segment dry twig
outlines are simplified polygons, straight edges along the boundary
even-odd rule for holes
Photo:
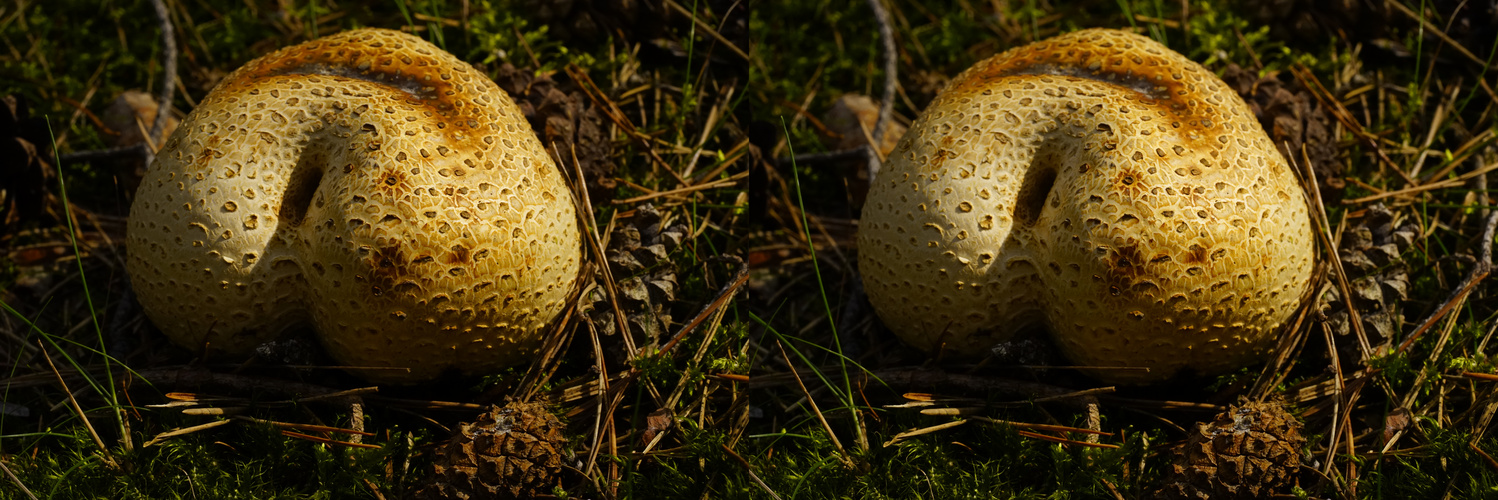
[[[1468,59],[1483,68],[1491,68],[1488,62],[1478,57],[1455,40],[1448,36],[1445,32],[1422,16],[1414,12],[1397,0],[1386,0],[1385,3],[1394,8],[1403,14],[1421,23],[1425,30],[1431,32],[1448,44]]]
[[[839,455],[846,460],[846,451],[838,438],[816,403],[814,398],[810,393],[794,367],[794,363],[784,349],[783,345],[777,341],[776,344],[787,364],[793,368],[790,372],[793,376],[798,386],[801,390],[817,419],[827,433]],[[895,440],[900,438],[896,435]],[[886,447],[890,444],[886,442]]]
[[[741,456],[735,452],[725,444],[720,444],[720,447],[732,458],[743,467],[745,471],[755,483],[775,500],[781,500],[781,497],[775,492],[754,473],[750,464]]]
[[[1395,353],[1403,353],[1438,320],[1443,317],[1452,310],[1470,294],[1478,283],[1492,272],[1494,266],[1493,259],[1493,243],[1495,232],[1498,227],[1498,212],[1493,212],[1488,216],[1480,243],[1481,245],[1480,257],[1465,279],[1456,287],[1441,306],[1424,320],[1399,346]]]
[[[877,22],[882,46],[882,55],[884,68],[884,79],[878,119],[873,129],[871,145],[881,144],[882,139],[892,115],[892,105],[898,80],[897,51],[889,16],[881,0],[867,0]],[[869,172],[869,178],[872,182],[877,172],[877,166],[874,170]]]
[[[13,473],[4,460],[0,460],[0,471],[3,471],[8,478],[24,493],[25,493],[30,500],[39,500],[20,479]]]
[[[109,449],[92,425],[88,417],[79,404],[48,353],[39,340],[38,345],[42,347],[42,352],[68,401],[70,405],[83,423],[96,445],[100,450],[104,463],[112,469],[118,470],[119,466]]]

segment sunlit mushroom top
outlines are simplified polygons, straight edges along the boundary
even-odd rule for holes
[[[1214,374],[1258,359],[1282,322],[1295,311],[1310,279],[1315,250],[1306,201],[1297,179],[1241,99],[1208,70],[1150,39],[1124,32],[1096,29],[1075,32],[1007,51],[964,71],[929,105],[897,147],[870,192],[859,229],[860,266],[871,301],[886,324],[908,342],[927,350],[943,349],[950,356],[972,357],[1028,326],[1047,326],[1064,353],[1077,365],[1147,367],[1151,370],[1091,370],[1105,380],[1140,382],[1167,378],[1184,369]]]
[[[318,39],[258,58],[232,73],[188,116],[148,170],[131,211],[128,270],[145,311],[164,333],[187,348],[240,355],[298,325],[312,326],[333,358],[374,380],[411,381],[431,378],[448,369],[474,374],[523,361],[539,347],[540,331],[557,315],[577,275],[581,258],[574,205],[565,181],[516,106],[493,82],[464,62],[418,38],[390,30],[360,29]]]

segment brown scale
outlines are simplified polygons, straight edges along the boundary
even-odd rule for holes
[[[1105,271],[1104,280],[1108,285],[1109,296],[1119,296],[1126,292],[1132,292],[1135,285],[1147,280],[1154,274],[1147,269],[1150,263],[1148,257],[1137,242],[1130,242],[1126,244],[1114,247],[1108,250],[1108,254],[1104,261]]]
[[[1144,171],[1133,165],[1122,167],[1111,179],[1111,191],[1123,196],[1125,200],[1132,201],[1137,200],[1150,193],[1154,186]]]
[[[388,290],[404,276],[410,274],[408,267],[409,262],[404,254],[404,249],[398,245],[378,247],[370,251],[364,260],[366,267],[369,271],[368,276],[362,276],[363,280],[369,283],[371,294],[378,297]]]

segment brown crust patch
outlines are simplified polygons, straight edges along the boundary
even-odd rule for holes
[[[1111,296],[1133,295],[1134,285],[1152,274],[1145,268],[1150,262],[1138,243],[1132,241],[1124,245],[1111,247],[1103,262],[1105,272],[1104,279]]]
[[[467,264],[470,260],[470,252],[468,247],[461,245],[454,245],[444,257],[443,262],[447,264]]]
[[[1181,254],[1180,261],[1184,264],[1202,264],[1208,262],[1208,252],[1206,248],[1199,244],[1194,243],[1189,245],[1186,251]]]
[[[372,249],[364,259],[364,263],[370,271],[366,278],[373,296],[379,296],[388,290],[404,276],[409,274],[407,267],[409,263],[401,246],[395,245]]]

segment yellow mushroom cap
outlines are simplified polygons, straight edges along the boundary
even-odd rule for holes
[[[1075,32],[1010,50],[976,65],[955,78],[913,124],[877,177],[863,211],[859,235],[860,265],[869,299],[884,322],[907,342],[925,350],[943,349],[950,356],[979,355],[1027,326],[1046,325],[1061,350],[1077,365],[1149,367],[1143,370],[1094,370],[1089,373],[1105,381],[1142,383],[1168,378],[1185,369],[1200,374],[1222,373],[1260,359],[1308,286],[1314,261],[1313,235],[1304,194],[1294,175],[1243,101],[1210,71],[1148,38],[1114,30],[1096,29]]]
[[[241,356],[292,327],[311,324],[331,356],[345,366],[385,368],[353,371],[374,381],[411,382],[430,379],[450,369],[472,375],[524,362],[538,349],[544,328],[559,314],[578,274],[581,256],[574,204],[563,178],[515,104],[493,82],[461,60],[416,37],[389,30],[361,29],[321,38],[258,58],[232,73],[196,107],[166,143],[143,179],[130,213],[128,270],[144,311],[169,338],[187,348]]]

